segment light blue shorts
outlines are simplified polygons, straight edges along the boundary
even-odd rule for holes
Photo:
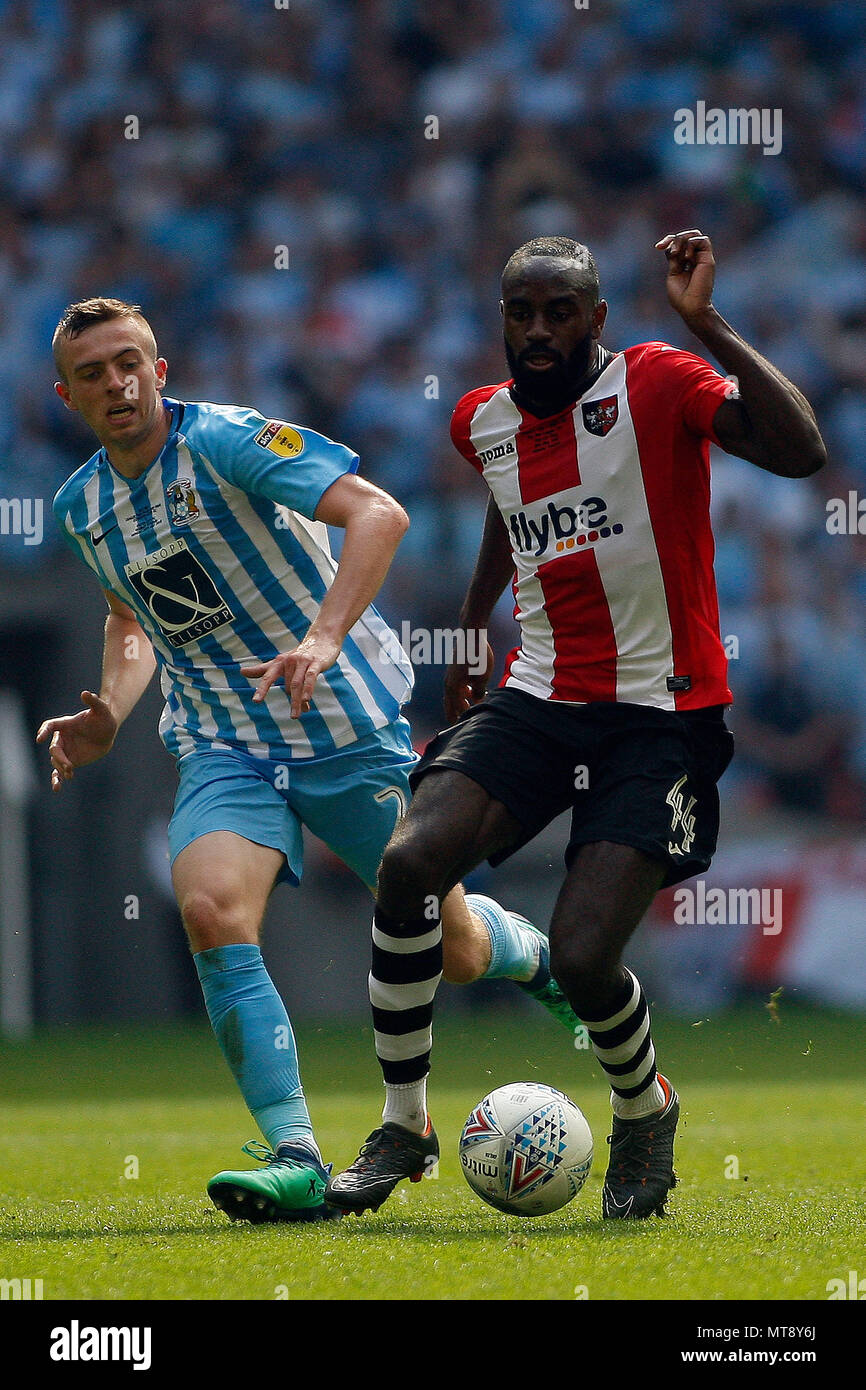
[[[283,852],[286,860],[277,880],[299,884],[303,866],[303,824],[322,841],[373,891],[385,846],[409,801],[408,771],[419,759],[412,747],[408,721],[403,718],[326,757],[290,762],[268,761],[241,751],[196,750],[179,761],[179,783],[168,834],[171,861],[193,840],[214,831],[228,831]]]

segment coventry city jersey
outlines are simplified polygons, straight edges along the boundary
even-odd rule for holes
[[[261,757],[294,759],[325,756],[394,721],[412,688],[412,668],[390,629],[371,606],[347,634],[338,662],[318,677],[309,713],[291,719],[289,694],[283,685],[273,686],[261,703],[252,702],[256,683],[241,674],[240,666],[267,661],[302,641],[337,571],[324,524],[313,519],[321,497],[336,479],[357,469],[358,457],[347,448],[309,430],[263,417],[251,409],[202,403],[184,404],[163,398],[172,420],[164,450],[136,480],[124,479],[101,449],[61,487],[53,505],[64,533],[105,587],[132,608],[155,650],[166,702],[159,728],[164,744],[178,758],[200,747],[239,748]]]

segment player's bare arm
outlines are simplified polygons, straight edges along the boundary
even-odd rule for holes
[[[514,565],[510,540],[498,506],[492,496],[488,500],[480,550],[459,618],[459,626],[467,632],[486,633],[493,610],[513,575]],[[471,706],[483,698],[493,670],[494,654],[488,642],[485,672],[471,672],[466,662],[453,664],[447,669],[444,686],[445,715],[452,724]]]
[[[43,742],[50,737],[51,779],[52,790],[57,791],[72,778],[76,769],[98,760],[111,750],[120,726],[138,702],[151,680],[156,664],[151,643],[141,628],[132,609],[113,594],[106,592],[110,610],[105,626],[102,677],[99,694],[85,690],[81,693],[83,709],[75,714],[46,720],[41,726],[36,737],[37,742]]]
[[[337,661],[345,636],[375,598],[383,582],[400,541],[410,523],[405,512],[391,496],[355,474],[345,474],[326,490],[316,510],[315,520],[344,529],[345,536],[337,572],[315,618],[299,646],[266,662],[244,665],[241,673],[259,682],[253,699],[260,702],[276,682],[284,683],[291,696],[291,714],[294,719],[309,710],[316,679]]]
[[[712,305],[715,263],[710,239],[695,228],[663,237],[656,245],[668,257],[667,289],[669,301],[690,329],[727,372],[737,378],[739,397],[729,398],[718,407],[713,424],[722,449],[771,472],[788,477],[809,477],[826,463],[826,451],[812,408],[804,396],[782,373],[743,340]]]

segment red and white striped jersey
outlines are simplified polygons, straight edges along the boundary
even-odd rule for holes
[[[622,701],[676,710],[731,703],[725,651],[720,638],[710,514],[709,441],[717,442],[712,423],[719,405],[736,387],[699,357],[656,341],[617,352],[583,395],[556,415],[540,418],[517,406],[510,393],[511,381],[468,392],[455,408],[450,432],[457,448],[485,478],[511,537],[515,571],[513,590],[522,643],[509,654],[502,684],[547,699],[576,703]]]

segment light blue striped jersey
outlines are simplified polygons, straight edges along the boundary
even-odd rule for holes
[[[171,417],[170,434],[161,453],[136,480],[127,480],[113,468],[102,448],[61,487],[54,501],[55,514],[68,539],[106,588],[130,606],[154,646],[166,702],[160,724],[160,738],[177,758],[199,747],[241,748],[257,756],[288,760],[325,756],[394,721],[412,688],[412,668],[395,635],[371,606],[348,633],[338,662],[318,678],[309,712],[292,720],[286,687],[274,686],[261,704],[253,704],[254,683],[239,668],[292,649],[304,637],[336,572],[325,525],[313,518],[322,495],[339,477],[358,468],[357,454],[313,431],[264,418],[252,409],[203,403],[185,404],[163,398]]]

